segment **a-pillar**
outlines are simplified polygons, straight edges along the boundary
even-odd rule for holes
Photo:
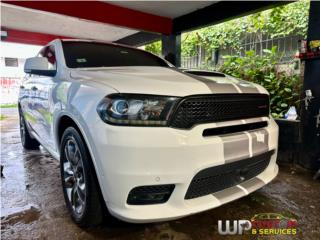
[[[181,34],[172,34],[170,35],[162,35],[162,56],[164,56],[164,58],[177,67],[180,67],[181,65]]]

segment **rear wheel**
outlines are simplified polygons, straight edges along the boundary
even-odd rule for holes
[[[22,113],[20,111],[20,133],[21,141],[22,145],[25,149],[30,150],[38,149],[40,144],[37,140],[31,137]]]
[[[68,127],[65,131],[62,137],[61,149],[60,166],[63,190],[64,196],[68,210],[71,214],[72,218],[79,226],[86,227],[94,226],[101,223],[103,218],[103,202],[100,195],[100,191],[98,183],[96,179],[95,172],[91,160],[90,155],[78,131],[73,127]]]

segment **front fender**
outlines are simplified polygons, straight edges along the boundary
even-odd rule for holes
[[[114,89],[105,89],[107,88],[98,89],[92,86],[82,84],[78,82],[65,82],[64,85],[56,87],[56,92],[61,91],[55,96],[60,96],[54,100],[53,129],[57,153],[60,152],[59,125],[62,117],[65,116],[70,117],[77,126],[80,131],[87,146],[93,163],[100,186],[103,187],[104,179],[104,173],[100,170],[103,168],[99,165],[102,161],[96,153],[96,147],[94,143],[94,134],[91,128],[93,126],[98,122],[102,122],[96,110],[98,103],[107,95],[114,93]],[[104,196],[104,197],[106,201],[106,196]]]

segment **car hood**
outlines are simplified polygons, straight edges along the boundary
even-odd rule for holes
[[[224,77],[220,76],[198,76],[182,72],[175,68],[157,67],[133,67],[128,67],[91,68],[85,69],[77,69],[71,70],[70,74],[71,78],[83,81],[88,81],[111,87],[122,93],[136,93],[162,95],[175,96],[183,96],[199,94],[226,93],[267,93],[264,89],[258,85],[244,81],[228,76]]]

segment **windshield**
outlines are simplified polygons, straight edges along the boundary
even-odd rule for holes
[[[160,58],[149,53],[141,50],[120,46],[113,45],[109,44],[89,42],[77,42],[69,41],[67,42],[62,42],[63,46],[64,55],[67,67],[72,68],[80,68],[103,67],[130,66],[159,66],[168,67],[168,65],[165,61]]]

